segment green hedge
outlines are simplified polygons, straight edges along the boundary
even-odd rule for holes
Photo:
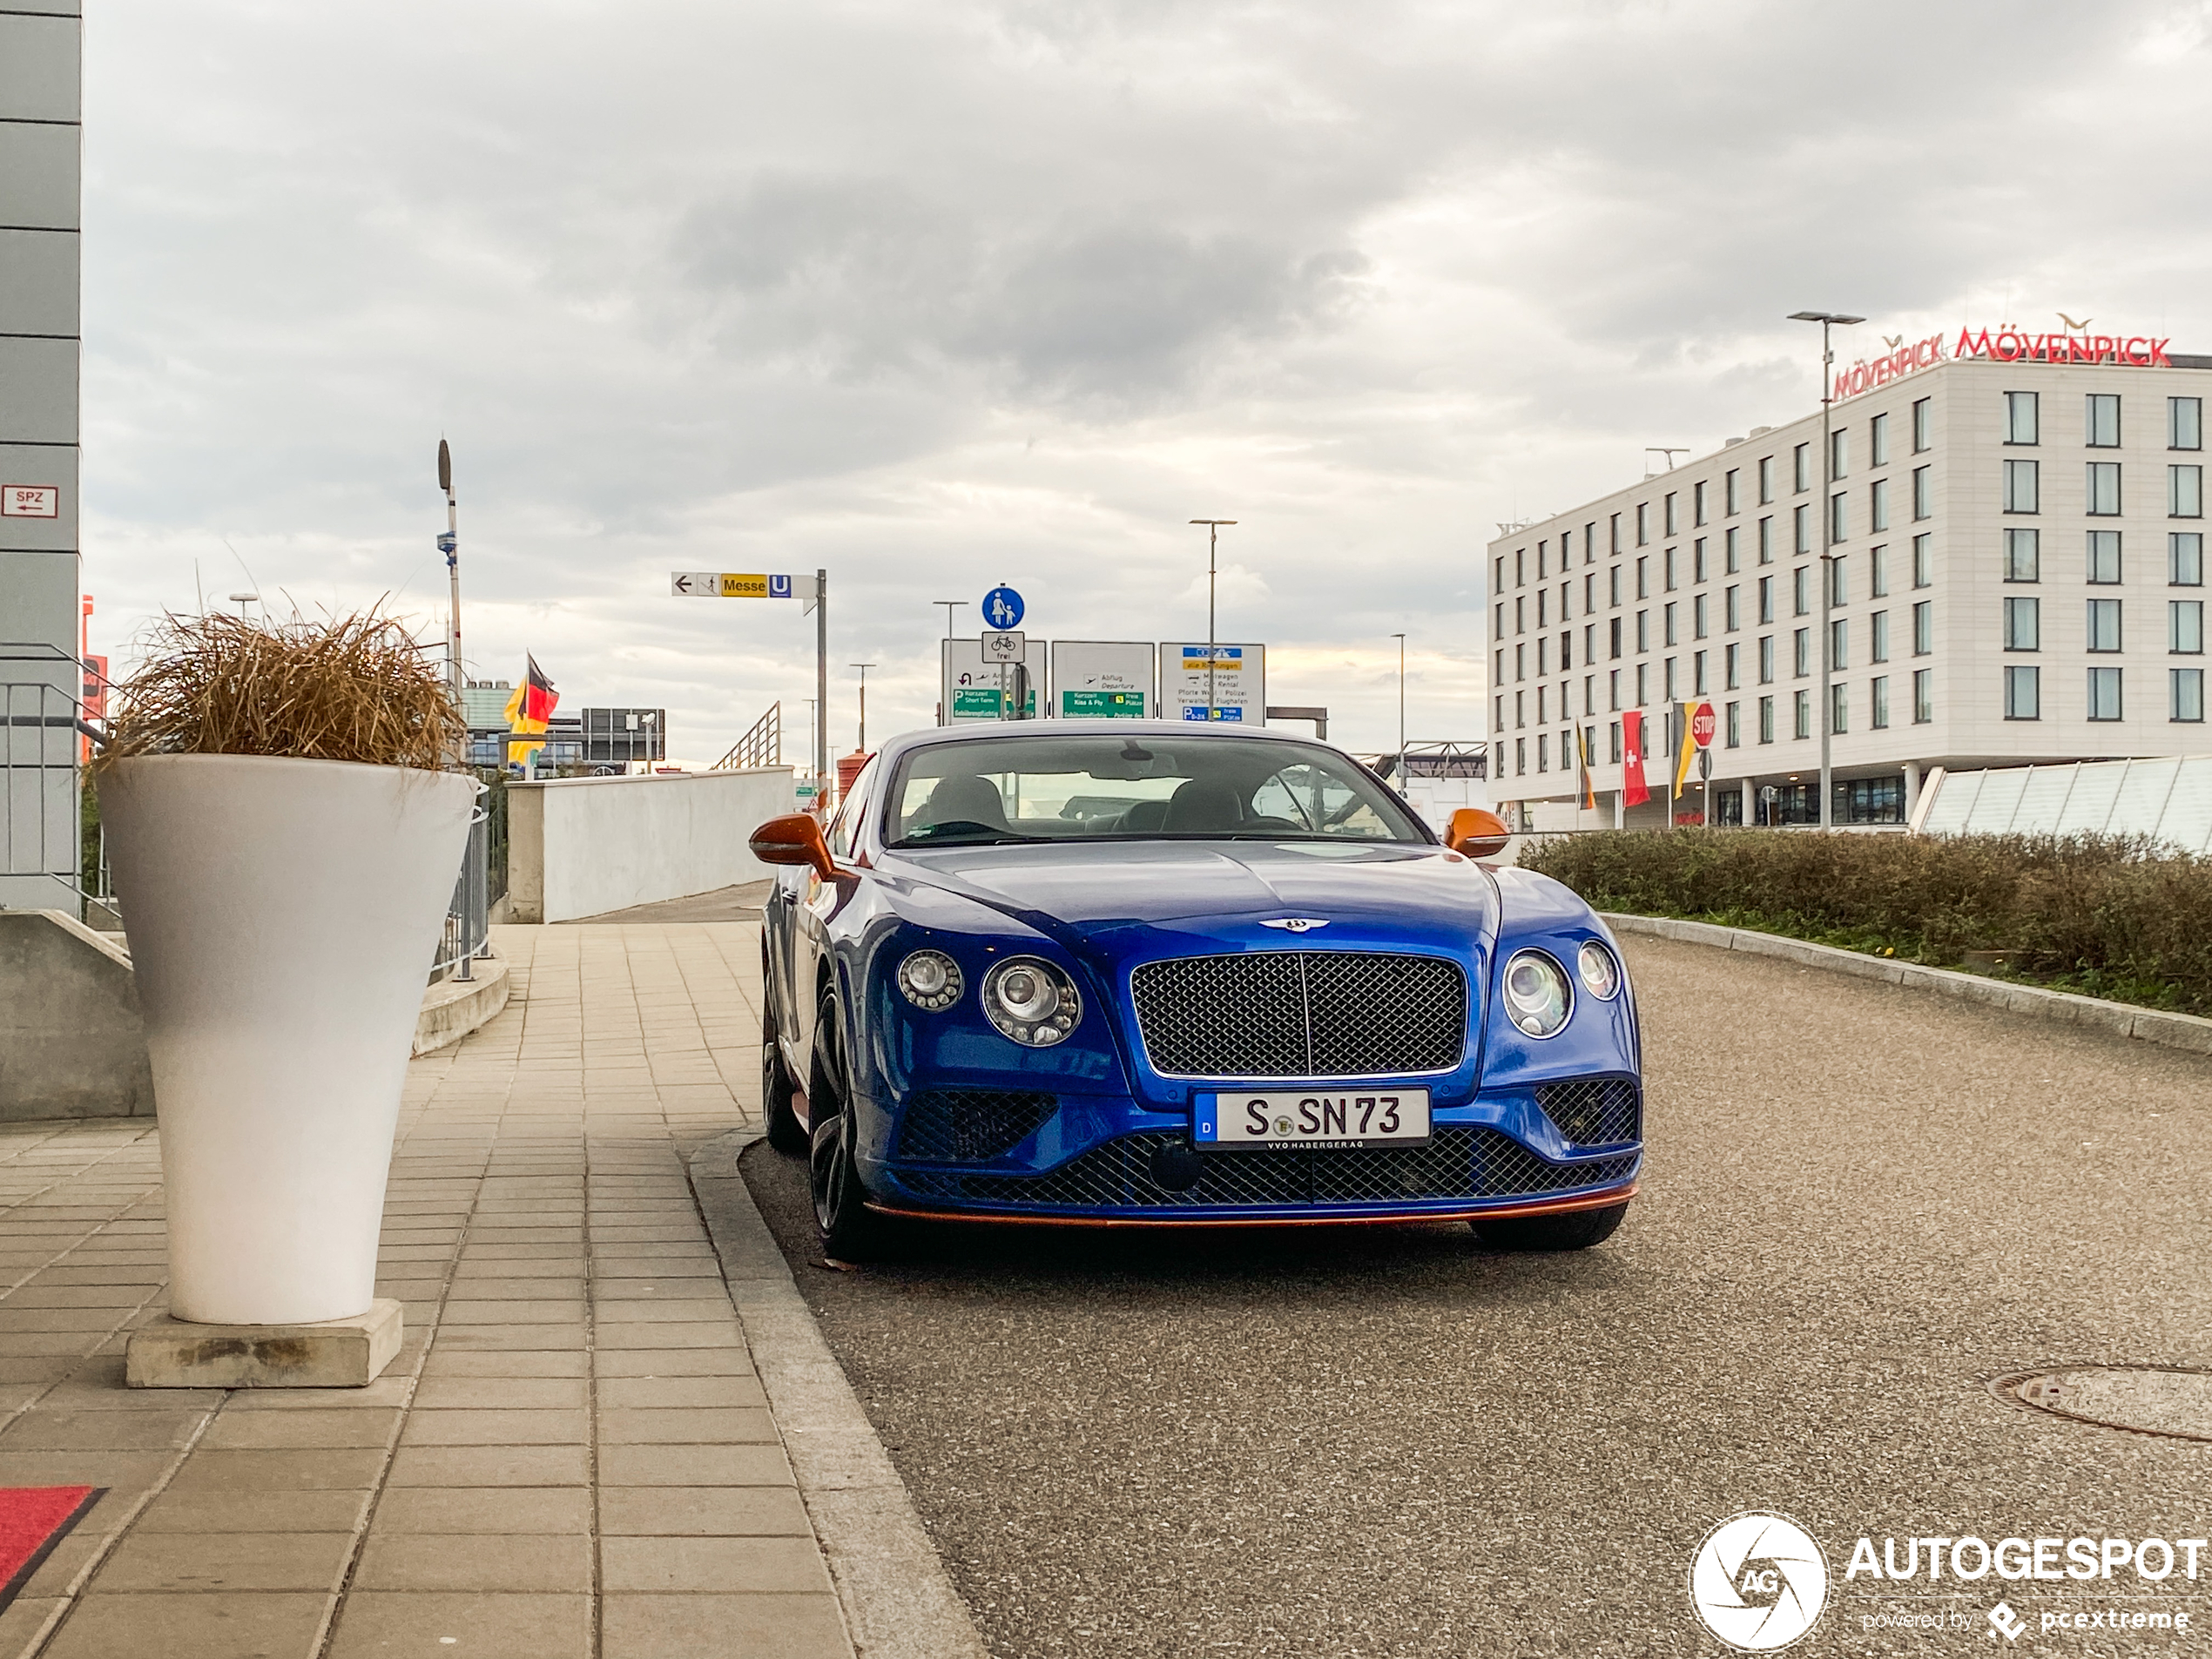
[[[1562,837],[1527,848],[1519,862],[1566,883],[1598,909],[1694,919],[1783,934],[1933,964],[1956,967],[1969,951],[2006,953],[1999,973],[2147,1006],[2212,1015],[2212,860],[2178,853],[2141,838],[1870,834],[1680,829],[1657,832],[1602,832]]]

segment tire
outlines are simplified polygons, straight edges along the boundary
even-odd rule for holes
[[[1552,1216],[1521,1217],[1470,1222],[1480,1241],[1493,1249],[1512,1251],[1546,1252],[1585,1250],[1605,1241],[1619,1228],[1629,1206],[1626,1202],[1618,1204]]]
[[[888,1219],[866,1208],[867,1192],[856,1167],[857,1124],[844,1048],[843,1023],[835,998],[825,997],[820,1009],[810,1089],[809,1175],[819,1244],[827,1258],[847,1261],[867,1261],[887,1254],[894,1240],[895,1226]]]
[[[779,1050],[778,1027],[772,998],[764,981],[764,1008],[762,1022],[762,1096],[766,1137],[773,1150],[792,1157],[808,1153],[811,1141],[806,1128],[797,1117],[793,1104],[796,1085]]]

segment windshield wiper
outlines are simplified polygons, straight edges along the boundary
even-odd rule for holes
[[[1037,842],[1053,838],[1022,834],[971,820],[948,820],[912,828],[895,846],[904,847],[938,844],[974,845]]]

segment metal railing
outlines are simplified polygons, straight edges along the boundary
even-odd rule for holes
[[[88,853],[82,813],[80,762],[84,740],[102,741],[103,734],[84,718],[83,688],[90,669],[67,651],[40,642],[0,642],[0,905],[42,908],[66,908],[79,920],[88,920],[88,905],[105,898],[104,848]]]
[[[772,705],[738,743],[711,769],[747,769],[782,765],[780,701]]]
[[[480,780],[475,785],[477,797],[461,869],[445,922],[438,956],[432,965],[432,980],[443,976],[463,982],[473,979],[472,962],[489,952],[490,814],[489,806],[489,787]]]

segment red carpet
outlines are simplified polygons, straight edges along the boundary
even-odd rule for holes
[[[105,1490],[84,1486],[19,1488],[0,1488],[0,1610],[8,1606],[59,1541]]]

